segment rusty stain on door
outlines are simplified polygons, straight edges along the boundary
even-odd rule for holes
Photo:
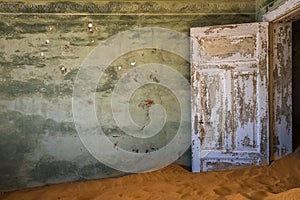
[[[254,165],[268,164],[269,158],[268,83],[268,42],[268,23],[249,23],[229,26],[220,26],[193,28],[191,30],[191,69],[192,99],[192,142],[192,167],[194,172],[231,169],[248,165]]]

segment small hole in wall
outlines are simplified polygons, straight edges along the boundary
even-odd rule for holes
[[[132,152],[139,153],[139,149],[132,149]]]
[[[88,22],[87,26],[88,28],[88,32],[93,33],[93,23],[92,22]]]
[[[130,63],[131,66],[135,66],[136,65],[136,61],[134,60],[133,59]]]
[[[62,74],[65,74],[67,72],[67,68],[63,65],[61,65],[60,68]]]

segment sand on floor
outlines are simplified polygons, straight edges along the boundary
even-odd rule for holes
[[[86,200],[91,199],[100,200],[161,200],[168,200],[185,199],[189,200],[198,199],[241,200],[248,199],[287,200],[300,200],[300,149],[276,161],[269,166],[253,166],[236,170],[217,172],[193,173],[178,165],[173,164],[165,168],[153,172],[130,175],[124,177],[61,184],[55,185],[21,190],[9,193],[1,194],[0,199],[11,200],[73,200]]]

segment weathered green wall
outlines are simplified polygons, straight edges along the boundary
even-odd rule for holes
[[[138,1],[112,2],[106,1],[87,3],[76,1],[60,3],[46,3],[46,1],[31,1],[15,3],[11,1],[0,2],[0,154],[0,191],[7,191],[27,187],[71,181],[117,176],[124,174],[100,163],[90,155],[81,142],[78,135],[73,121],[72,98],[74,82],[81,63],[100,42],[122,31],[145,27],[161,27],[171,29],[188,35],[190,27],[205,26],[219,24],[239,23],[255,21],[255,0],[241,0],[237,2],[233,0],[197,1]],[[154,151],[167,143],[169,138],[175,133],[180,121],[180,106],[177,100],[166,88],[154,85],[146,85],[138,89],[130,100],[131,115],[138,124],[145,125],[150,122],[147,107],[141,104],[145,100],[150,99],[165,106],[170,116],[159,136],[150,143],[134,142],[130,140],[118,140],[119,136],[123,134],[113,120],[108,106],[115,83],[127,71],[143,63],[154,62],[167,65],[178,71],[189,80],[189,63],[177,56],[158,49],[142,49],[122,56],[113,62],[107,69],[96,90],[96,99],[100,100],[96,110],[98,118],[103,121],[103,130],[112,140],[116,140],[122,148],[143,152]],[[188,151],[179,162],[189,166],[190,155]],[[92,22],[94,26],[93,33],[88,32],[87,22]],[[133,57],[136,66],[130,66]],[[186,132],[186,137],[190,138],[190,133]],[[118,70],[120,65],[123,70]],[[67,69],[65,73],[63,67]]]
[[[256,8],[257,12],[257,20],[260,21],[262,20],[262,15],[269,11],[270,11],[277,7],[281,4],[287,0],[256,0],[257,10]]]

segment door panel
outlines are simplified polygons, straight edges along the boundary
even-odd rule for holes
[[[225,109],[224,105],[225,105],[223,97],[224,90],[224,85],[225,75],[222,70],[203,70],[200,74],[200,90],[202,93],[201,104],[202,109],[200,115],[200,122],[201,130],[206,130],[200,132],[200,141],[202,144],[202,149],[207,150],[216,149],[220,149],[224,147],[224,127],[219,127],[218,124],[222,124],[224,120]]]
[[[267,51],[268,27],[268,23],[251,23],[247,24],[220,26],[193,28],[191,30],[191,72],[192,94],[192,166],[194,172],[205,171],[230,169],[253,164],[268,164],[269,145],[268,116],[268,75],[267,71],[268,67]]]
[[[238,36],[239,37],[223,37],[217,36],[219,37],[203,38],[199,38],[199,44],[201,45],[200,60],[201,63],[206,63],[220,61],[246,61],[256,56],[255,47],[256,38],[254,34],[242,37]]]
[[[258,141],[256,133],[258,133],[256,120],[259,116],[257,114],[257,105],[256,96],[257,92],[256,88],[257,82],[257,74],[256,70],[247,69],[249,70],[239,71],[233,72],[234,76],[233,75],[234,81],[234,98],[236,103],[234,113],[236,113],[235,118],[240,120],[235,120],[235,128],[236,136],[233,143],[234,147],[233,149],[239,151],[255,151],[257,142]]]

